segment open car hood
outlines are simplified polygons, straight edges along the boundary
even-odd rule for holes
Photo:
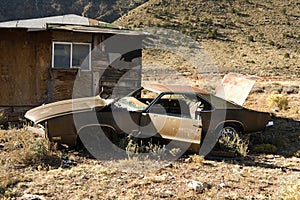
[[[225,75],[221,82],[221,84],[217,86],[215,96],[222,98],[226,100],[231,101],[241,106],[243,105],[245,101],[253,87],[258,77],[254,76],[238,74],[239,73],[230,73],[226,75]]]
[[[92,110],[96,107],[104,107],[110,104],[115,100],[111,99],[103,99],[98,96],[93,96],[95,97],[90,97],[74,99],[60,101],[52,103],[42,105],[32,109],[26,112],[25,117],[35,123],[38,123],[54,117],[56,117],[68,114],[82,112],[90,110]]]

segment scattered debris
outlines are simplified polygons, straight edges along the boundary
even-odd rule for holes
[[[72,166],[77,166],[77,163],[73,160],[69,159],[69,157],[67,156],[62,156],[62,160],[61,165],[62,168],[68,168]]]
[[[151,181],[155,183],[160,183],[166,180],[166,176],[153,176],[155,177],[151,177]]]
[[[204,183],[197,181],[193,180],[189,182],[188,181],[187,185],[189,188],[194,190],[195,192],[200,193],[204,193],[205,191],[206,190],[211,189],[212,186],[209,184],[205,182]]]
[[[24,194],[20,199],[21,200],[44,200],[46,199],[42,196],[38,195],[27,194]]]

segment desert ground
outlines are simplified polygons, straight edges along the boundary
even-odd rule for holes
[[[255,134],[250,136],[247,147],[247,155],[243,157],[212,156],[205,158],[198,155],[187,153],[175,161],[160,163],[160,161],[146,160],[141,161],[134,157],[122,160],[96,160],[83,147],[71,148],[52,145],[39,134],[32,132],[30,128],[0,130],[0,195],[1,199],[296,199],[300,199],[300,152],[299,145],[300,137],[299,86],[300,80],[281,76],[272,76],[270,77],[260,77],[255,84],[244,106],[255,110],[269,112],[273,115],[274,126],[261,134]],[[182,72],[167,80],[175,69],[161,70],[161,65],[167,66],[168,59],[156,57],[155,61],[157,68],[154,67],[154,62],[144,61],[145,65],[152,68],[145,67],[144,71],[143,80],[147,82],[162,82],[185,83],[200,87],[204,84],[200,76],[195,76],[194,71],[187,67],[175,70]],[[216,78],[212,76],[209,80],[221,78],[226,72],[222,71],[221,75]],[[149,52],[145,52],[145,58],[149,59]],[[214,87],[212,83],[208,88]]]
[[[7,199],[110,199],[236,199],[287,199],[296,200],[300,199],[300,100],[299,5],[298,1],[260,1],[256,0],[234,1],[211,1],[151,0],[117,20],[116,24],[131,28],[157,27],[177,30],[177,34],[167,35],[164,41],[174,49],[167,49],[162,46],[150,46],[143,50],[143,82],[149,82],[192,85],[213,92],[223,76],[229,73],[239,73],[256,77],[256,82],[244,104],[246,108],[271,113],[275,125],[263,133],[249,135],[245,149],[248,154],[243,157],[211,156],[206,158],[189,153],[172,162],[163,162],[144,159],[142,162],[132,155],[122,160],[95,160],[83,147],[69,148],[51,144],[38,133],[32,132],[30,127],[25,126],[21,129],[0,130],[0,199]],[[184,44],[183,35],[189,35],[196,44]]]

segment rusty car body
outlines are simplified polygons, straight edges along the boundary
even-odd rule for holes
[[[247,109],[239,105],[215,96],[197,88],[188,86],[150,84],[142,87],[136,90],[124,97],[116,99],[103,99],[98,96],[92,97],[61,101],[40,106],[30,110],[26,113],[25,117],[36,123],[44,124],[46,131],[46,136],[52,141],[73,146],[77,144],[80,133],[85,127],[98,126],[110,134],[117,135],[130,134],[134,133],[136,137],[146,138],[154,136],[163,138],[169,140],[173,140],[192,144],[199,147],[208,133],[213,134],[217,138],[226,133],[236,133],[240,134],[263,131],[268,126],[273,124],[270,121],[270,114]]]

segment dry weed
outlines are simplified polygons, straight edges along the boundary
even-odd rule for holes
[[[237,134],[236,134],[232,136],[224,136],[219,139],[218,144],[221,151],[232,152],[234,152],[236,155],[244,157],[246,156],[248,152],[249,138],[248,136],[242,137],[241,137]]]
[[[288,101],[287,99],[284,95],[280,94],[272,94],[268,96],[266,100],[268,105],[272,107],[276,107],[281,110],[287,110],[288,108]]]
[[[203,164],[204,159],[205,161],[204,157],[196,154],[192,155],[189,156],[189,157],[193,163],[196,163]]]
[[[25,167],[32,166],[41,166],[46,167],[50,165],[59,167],[60,163],[60,160],[56,154],[55,145],[50,145],[49,141],[45,138],[37,134],[27,130],[21,129],[17,130],[13,129],[6,132],[7,143],[5,145],[7,149],[11,151],[7,164],[14,166],[21,166]]]

